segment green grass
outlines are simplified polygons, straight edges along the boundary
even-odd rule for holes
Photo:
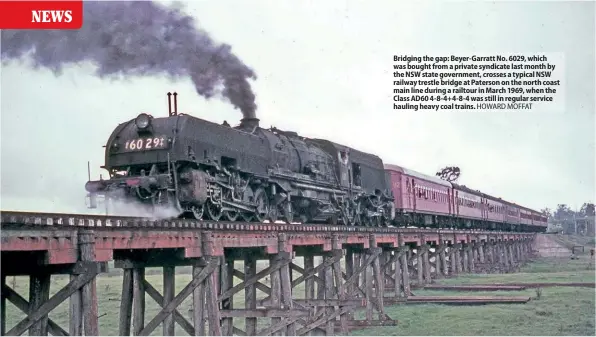
[[[594,289],[566,288],[544,288],[540,299],[531,301],[526,304],[502,304],[479,306],[412,305],[404,306],[394,306],[387,309],[387,314],[399,320],[398,326],[371,328],[363,330],[353,331],[351,335],[388,335],[507,335],[547,335],[594,335]],[[516,295],[536,296],[533,291],[516,292]],[[450,295],[456,295],[450,291]]]
[[[528,289],[523,291],[475,292],[465,292],[414,290],[415,295],[468,295],[525,296],[532,297],[531,301],[525,304],[504,304],[473,306],[451,306],[430,304],[418,305],[406,305],[387,307],[386,311],[389,316],[399,321],[398,326],[392,327],[378,327],[354,331],[350,335],[384,336],[399,335],[496,335],[580,335],[595,336],[595,288],[546,287],[539,290],[541,298],[537,298],[537,289]],[[520,273],[512,274],[468,275],[439,281],[443,284],[479,284],[525,282],[595,282],[594,266],[590,267],[589,259],[578,260],[543,258],[523,267]]]
[[[399,321],[398,326],[370,328],[351,332],[352,335],[594,335],[595,288],[575,288],[553,287],[542,289],[541,297],[526,304],[508,304],[477,306],[411,305],[386,306],[386,314]],[[581,260],[542,258],[522,268],[521,273],[513,274],[498,274],[468,275],[442,280],[441,283],[450,284],[525,282],[595,282],[594,268],[585,255]],[[118,322],[122,279],[119,272],[112,271],[111,275],[102,275],[98,278],[97,285],[99,311],[100,335],[118,335]],[[536,290],[530,289],[518,292],[466,293],[421,290],[414,290],[415,295],[514,295],[536,297]],[[50,312],[50,317],[63,328],[68,331],[68,300]],[[24,314],[7,301],[7,329],[11,328],[23,318]],[[158,268],[147,270],[147,280],[161,292],[163,285],[162,277]],[[28,298],[28,277],[15,277],[13,288],[25,298]],[[177,293],[192,279],[187,269],[180,268],[177,272],[176,283]],[[146,324],[158,311],[159,307],[147,294],[146,303]],[[68,278],[64,276],[54,276],[51,291],[52,295],[68,282]],[[190,321],[190,312],[192,295],[177,310]],[[243,291],[234,297],[235,308],[243,308]],[[304,289],[302,284],[293,290],[296,297],[303,297]],[[235,325],[243,329],[244,319],[235,319]],[[182,328],[176,325],[176,335],[186,335]],[[259,319],[259,325],[263,327],[269,324],[268,319]],[[157,336],[162,334],[161,325],[151,334]],[[8,286],[13,286],[13,277],[7,277]],[[265,296],[257,290],[259,299]],[[362,319],[363,313],[359,312],[357,316]],[[237,263],[235,268],[240,269],[241,264]],[[259,271],[265,264],[261,264]]]

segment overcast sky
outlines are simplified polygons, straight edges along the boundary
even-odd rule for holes
[[[233,52],[256,71],[258,78],[254,83],[261,126],[295,130],[305,136],[327,138],[380,156],[388,163],[398,164],[431,175],[444,166],[457,165],[462,171],[460,183],[535,209],[565,203],[578,208],[585,201],[594,201],[595,187],[595,2],[508,1],[504,2],[312,1],[251,1],[199,1],[187,3],[187,10],[217,41],[230,44]],[[87,179],[87,160],[91,161],[93,179],[108,173],[98,168],[103,164],[103,146],[115,125],[144,112],[163,117],[167,114],[166,91],[179,92],[179,111],[220,123],[225,119],[236,125],[242,114],[226,102],[214,100],[207,101],[196,94],[190,81],[171,82],[159,77],[108,81],[95,78],[90,64],[69,68],[59,78],[45,70],[32,70],[25,64],[12,63],[1,68],[1,209],[6,210],[31,210],[61,212],[84,212],[84,185]],[[391,99],[391,67],[393,54],[469,54],[474,52],[495,53],[529,52],[562,52],[565,56],[566,106],[563,112],[519,111],[514,113],[474,112],[429,112],[393,111]]]

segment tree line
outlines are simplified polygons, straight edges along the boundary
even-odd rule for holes
[[[571,220],[575,218],[581,218],[589,216],[595,216],[595,207],[594,203],[584,203],[578,211],[573,210],[566,204],[558,204],[554,211],[547,207],[542,209],[541,212],[548,217],[549,220],[562,221],[567,220]]]

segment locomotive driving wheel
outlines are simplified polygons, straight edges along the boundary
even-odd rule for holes
[[[265,190],[259,186],[255,193],[254,201],[256,205],[256,210],[254,216],[257,222],[262,222],[269,216],[269,212],[270,206],[268,197]]]
[[[245,222],[251,222],[253,219],[253,215],[252,213],[242,212],[240,214],[241,219]]]
[[[239,213],[236,211],[229,211],[225,210],[227,211],[223,211],[223,215],[225,219],[231,222],[236,221],[237,217],[238,219]]]
[[[277,206],[270,206],[269,219],[271,223],[273,223],[280,219],[280,215],[287,224],[291,224],[293,220],[293,211],[291,203],[286,200]]]
[[[221,206],[213,203],[212,200],[208,200],[205,205],[206,210],[208,215],[211,220],[218,221],[221,217],[223,213],[222,210]]]
[[[239,212],[235,210],[226,210],[224,211],[223,212],[223,218],[231,222],[236,221],[239,215]],[[224,199],[233,200],[232,195],[232,190],[227,190],[224,194]]]
[[[190,209],[191,212],[194,218],[198,220],[202,220],[204,213],[204,206],[202,205],[200,206],[192,206]]]

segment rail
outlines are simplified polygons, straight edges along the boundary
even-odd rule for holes
[[[81,227],[99,228],[97,229],[119,227],[125,228],[162,229],[192,229],[233,231],[280,232],[345,232],[387,234],[395,233],[408,234],[464,234],[477,235],[481,234],[500,235],[523,234],[519,232],[511,232],[476,230],[413,228],[391,227],[358,227],[320,224],[278,223],[235,222],[181,219],[157,219],[123,216],[77,214],[47,213],[11,211],[0,211],[0,223],[4,229],[10,225],[27,226]]]

